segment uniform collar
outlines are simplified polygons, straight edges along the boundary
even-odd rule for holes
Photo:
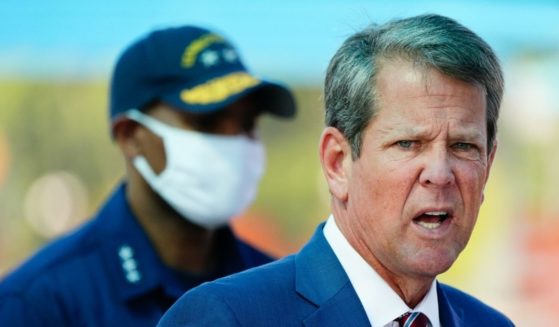
[[[116,290],[122,300],[127,301],[155,291],[161,291],[170,298],[177,298],[189,289],[201,283],[215,278],[215,276],[190,276],[171,269],[164,265],[157,255],[147,236],[137,220],[130,207],[126,198],[126,184],[122,183],[116,190],[97,216],[98,226],[105,230],[105,240],[101,240],[103,257]],[[217,275],[239,270],[239,257],[237,241],[229,227],[219,230],[220,248],[227,249],[225,255],[220,260]]]

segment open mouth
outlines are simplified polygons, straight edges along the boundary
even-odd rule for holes
[[[432,230],[439,228],[443,223],[451,217],[451,213],[447,211],[429,211],[424,213],[423,213],[413,219],[415,223],[427,229]]]

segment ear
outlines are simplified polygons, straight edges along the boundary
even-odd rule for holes
[[[125,157],[130,160],[131,160],[136,156],[140,154],[140,150],[137,139],[136,135],[138,128],[140,125],[136,122],[127,118],[121,118],[114,122],[112,128],[113,136]]]
[[[496,138],[493,145],[493,146],[491,150],[488,155],[486,171],[485,184],[486,184],[489,178],[490,173],[493,162],[496,154],[498,142]],[[484,196],[485,198],[484,190],[482,193],[482,203],[484,200]]]
[[[350,177],[351,149],[348,142],[339,130],[333,127],[327,127],[323,132],[320,139],[319,149],[319,153],[322,169],[331,193],[334,197],[343,202],[346,202],[348,198],[348,178]]]
[[[496,154],[498,142],[496,138],[495,140],[491,150],[488,155],[487,169],[486,174],[486,182],[485,180],[486,184],[489,177],[489,175],[494,159]]]

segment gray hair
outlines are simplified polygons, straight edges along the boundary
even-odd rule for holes
[[[488,152],[492,147],[496,137],[498,115],[504,87],[503,74],[497,57],[488,44],[472,31],[452,19],[440,15],[428,14],[392,21],[382,25],[373,25],[349,37],[336,53],[330,62],[325,81],[325,125],[338,128],[351,145],[353,160],[357,159],[360,154],[363,132],[378,109],[375,106],[375,77],[382,64],[381,59],[400,58],[428,68],[432,68],[450,77],[484,87],[487,105],[486,118],[488,141]]]

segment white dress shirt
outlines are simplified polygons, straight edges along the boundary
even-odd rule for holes
[[[336,224],[334,217],[330,215],[324,227],[323,232],[325,237],[349,278],[352,285],[355,290],[360,301],[364,308],[369,321],[372,327],[384,327],[399,326],[394,320],[406,313],[410,311],[418,311],[423,313],[429,318],[432,327],[440,327],[436,281],[433,282],[427,294],[415,308],[409,308],[406,304],[399,296],[382,278],[358,253],[349,243],[341,232]]]

